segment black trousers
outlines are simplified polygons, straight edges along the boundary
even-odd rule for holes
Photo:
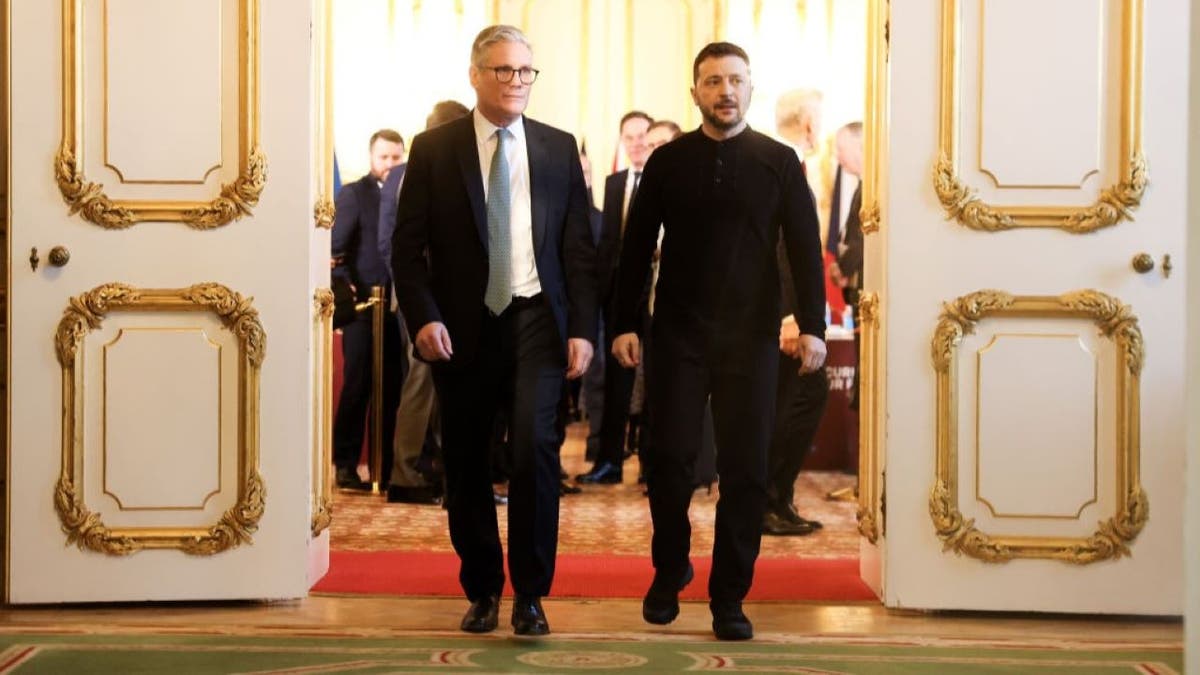
[[[749,590],[760,545],[762,517],[765,509],[767,450],[774,421],[774,401],[779,352],[776,336],[739,337],[736,341],[707,340],[707,344],[693,332],[680,330],[664,321],[654,321],[649,395],[653,412],[653,448],[647,458],[646,476],[653,524],[652,557],[657,577],[671,582],[682,577],[687,567],[691,532],[688,510],[694,486],[693,470],[702,445],[702,429],[706,403],[710,397],[720,480],[720,495],[716,510],[713,562],[708,591],[713,601],[741,600]]]
[[[521,595],[544,596],[550,592],[556,560],[559,500],[559,437],[555,424],[564,385],[566,360],[564,346],[548,304],[540,297],[516,301],[498,317],[485,316],[478,354],[473,362],[462,366],[434,364],[434,380],[441,406],[447,506],[451,541],[460,559],[460,584],[471,602],[502,591],[505,578],[492,485],[489,445],[495,418],[501,410],[507,415],[512,464],[508,492],[508,563],[515,591]]]
[[[779,365],[776,393],[776,419],[769,452],[768,469],[768,499],[770,508],[782,509],[793,503],[794,485],[803,464],[810,451],[828,399],[828,383],[824,368],[804,375],[799,375],[800,361],[781,355]]]
[[[599,439],[599,446],[595,461],[597,464],[607,462],[619,467],[623,464],[626,436],[626,430],[629,419],[629,411],[635,380],[636,370],[632,368],[624,368],[614,356],[605,360],[603,408]],[[606,328],[616,325],[615,296],[609,304],[605,319]],[[604,337],[605,356],[610,356],[613,342],[616,336],[613,331],[606,331]]]
[[[370,312],[360,314],[353,322],[342,328],[343,380],[333,431],[333,460],[336,467],[353,469],[357,467],[362,448],[372,384],[372,325]],[[383,323],[383,357],[382,482],[389,481],[393,459],[392,444],[403,382],[407,369],[407,342],[394,315],[386,314]]]

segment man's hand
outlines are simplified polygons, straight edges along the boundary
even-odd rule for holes
[[[799,337],[799,353],[797,358],[801,361],[800,374],[806,374],[814,372],[823,367],[826,359],[826,346],[823,340],[813,335],[802,333]]]
[[[440,322],[431,322],[424,325],[419,331],[416,337],[415,342],[418,352],[422,358],[428,361],[442,360],[447,361],[451,359],[453,351],[449,334],[444,324]]]
[[[612,353],[623,367],[628,368],[635,368],[640,362],[640,342],[637,334],[632,332],[619,335],[613,340]]]
[[[569,338],[567,343],[568,351],[568,365],[566,375],[567,379],[572,380],[581,377],[587,370],[594,353],[593,346],[588,340],[581,338]]]
[[[831,282],[838,288],[845,288],[848,284],[848,279],[843,274],[837,262],[831,262],[828,269]]]
[[[789,357],[798,359],[800,350],[800,335],[799,328],[794,318],[794,315],[789,315],[781,321],[779,340],[780,351],[784,354]]]

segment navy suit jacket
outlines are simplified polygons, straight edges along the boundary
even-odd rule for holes
[[[392,244],[392,267],[398,302],[413,338],[428,322],[445,323],[455,351],[449,367],[471,362],[477,353],[482,325],[487,310],[483,302],[488,276],[488,237],[483,183],[472,114],[420,133],[413,141],[398,204],[397,223]],[[596,339],[596,306],[595,249],[590,232],[586,191],[575,139],[569,134],[525,117],[524,121],[530,176],[532,233],[536,266],[544,299],[552,310],[564,347],[567,338]]]
[[[335,220],[331,235],[331,254],[335,262],[331,275],[343,277],[356,287],[357,300],[362,301],[370,296],[370,287],[376,285],[383,286],[389,292],[391,279],[387,263],[380,253],[378,242],[378,232],[380,201],[380,189],[374,175],[367,174],[355,182],[345,186],[339,191],[336,200]]]
[[[396,222],[396,216],[399,192],[406,170],[407,164],[400,164],[390,170],[381,190],[377,235],[377,243],[381,257],[387,268],[390,279],[391,269],[391,248]]]
[[[625,189],[629,171],[626,169],[609,175],[606,179],[603,200],[603,219],[598,259],[601,300],[606,304],[610,301],[615,293],[616,273],[620,256],[621,240],[621,227],[625,194]]]

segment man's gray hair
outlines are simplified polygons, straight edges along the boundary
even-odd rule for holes
[[[815,114],[819,114],[823,97],[821,91],[814,89],[795,89],[786,92],[779,97],[776,106],[776,121],[777,127],[800,124],[807,118]]]
[[[471,64],[476,67],[483,67],[483,53],[490,45],[500,42],[515,42],[523,44],[532,51],[532,45],[526,35],[519,29],[513,26],[500,24],[489,26],[480,31],[473,42],[471,54]]]

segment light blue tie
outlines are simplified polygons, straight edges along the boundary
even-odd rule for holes
[[[510,180],[509,166],[505,152],[506,140],[510,133],[505,128],[496,131],[497,143],[490,167],[488,182],[488,195],[486,209],[488,232],[488,260],[489,264],[488,279],[484,301],[489,310],[498,316],[508,307],[512,298],[511,262],[512,250],[510,225],[511,211]]]

